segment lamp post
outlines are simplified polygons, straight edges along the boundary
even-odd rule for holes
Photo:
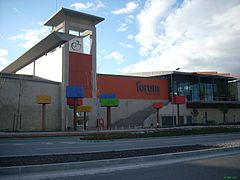
[[[171,94],[172,98],[171,96],[172,106],[172,118],[173,116],[174,117],[174,109],[173,101],[174,91],[174,84],[173,75],[175,72],[176,71],[180,69],[179,67],[177,68],[173,71],[172,70],[171,77],[171,86],[172,96]],[[175,119],[173,117],[173,120],[174,122],[174,120]],[[177,120],[176,121],[177,123]],[[174,124],[175,126],[175,123]]]

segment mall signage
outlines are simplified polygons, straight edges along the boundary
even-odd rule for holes
[[[142,92],[146,94],[159,94],[160,92],[160,86],[157,84],[150,84],[142,83],[141,81],[137,81],[136,84],[137,93],[138,92]]]
[[[67,105],[70,106],[74,106],[74,99],[72,98],[67,98]],[[82,98],[77,98],[76,101],[76,106],[80,106],[83,105],[83,101]]]
[[[51,96],[45,95],[39,95],[37,96],[36,97],[36,102],[39,104],[51,104]]]
[[[185,104],[185,96],[173,96],[172,101],[171,103],[174,104]]]
[[[77,108],[77,112],[91,112],[92,111],[92,107],[90,106],[80,106],[78,107]]]
[[[67,86],[66,89],[66,97],[69,98],[83,98],[83,88],[80,86]]]
[[[100,99],[115,99],[117,97],[115,93],[110,93],[112,94],[102,94],[100,95]]]
[[[101,107],[117,107],[119,104],[119,100],[118,99],[106,98],[107,99],[103,98],[105,99],[100,99],[100,103]]]
[[[116,94],[112,93],[113,94],[101,94],[100,97],[100,103],[101,107],[106,107],[107,121],[107,129],[111,129],[111,107],[118,107],[119,105],[119,100],[117,98]]]
[[[51,104],[51,96],[45,95],[38,95],[37,97],[36,95],[36,100],[37,104],[41,104],[42,106],[42,131],[45,131],[46,119],[46,104]]]
[[[69,41],[69,52],[83,53],[83,38],[77,37],[74,38]]]
[[[153,108],[159,109],[163,107],[164,105],[162,103],[158,102],[154,103],[153,104]]]
[[[159,109],[163,108],[165,106],[160,102],[155,102],[155,104],[154,102],[152,106],[154,106],[152,107],[156,109],[157,115],[157,128],[161,127],[160,126],[160,122]]]
[[[77,111],[77,107],[78,105],[82,105],[82,100],[80,100],[84,97],[83,94],[83,88],[80,86],[67,86],[66,89],[66,93],[67,101],[68,105],[72,104],[74,108],[72,109],[74,110],[73,113],[73,123],[74,129],[76,132],[77,128],[77,117],[76,115]]]
[[[113,94],[101,94],[100,97],[100,103],[101,107],[117,107],[119,105],[119,101],[116,97],[116,94],[112,93]]]

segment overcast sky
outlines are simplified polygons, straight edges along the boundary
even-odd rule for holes
[[[132,1],[122,0],[22,0],[0,0],[0,70],[2,69],[50,33],[50,29],[42,24],[53,14],[62,7],[96,15],[105,18],[103,22],[97,25],[97,67],[99,73],[110,73],[119,74],[131,72],[156,71],[162,71],[174,70],[179,67],[181,71],[212,71],[236,73],[240,73],[240,0],[144,0],[134,0]]]

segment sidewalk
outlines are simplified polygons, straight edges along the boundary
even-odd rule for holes
[[[78,136],[103,133],[108,133],[127,132],[138,132],[157,131],[164,131],[172,129],[191,129],[198,128],[217,127],[231,127],[240,128],[240,126],[232,125],[220,125],[222,126],[216,125],[214,125],[209,126],[182,126],[178,127],[160,128],[151,128],[131,129],[119,129],[107,130],[105,129],[101,130],[95,129],[97,130],[73,131],[40,131],[24,132],[20,131],[16,132],[0,132],[0,139],[3,138],[23,138],[42,137],[63,137],[74,136]]]
[[[105,133],[124,132],[135,132],[152,131],[156,129],[122,129],[120,130],[95,130],[77,131],[64,131],[46,132],[41,131],[27,132],[0,132],[0,138],[24,138],[41,137],[60,137],[75,136],[79,136],[91,134]]]

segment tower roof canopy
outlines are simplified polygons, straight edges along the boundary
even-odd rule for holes
[[[97,24],[104,20],[104,18],[88,14],[77,11],[72,10],[64,8],[62,8],[57,12],[49,19],[44,23],[44,25],[49,26],[56,26],[63,22],[64,21],[72,21],[76,20],[81,21],[87,21],[93,25],[95,26]]]

